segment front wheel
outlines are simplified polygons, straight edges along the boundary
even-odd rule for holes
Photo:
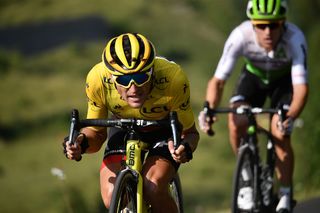
[[[232,213],[253,212],[254,204],[254,176],[253,155],[252,151],[247,144],[240,147],[238,157],[236,168],[233,179],[233,183],[232,206]]]
[[[123,170],[118,174],[114,187],[109,210],[109,213],[114,213],[131,212],[136,213],[137,211],[136,196],[137,184],[137,180],[133,173],[129,170]]]
[[[174,200],[176,204],[178,209],[178,213],[182,213],[184,212],[183,207],[183,197],[181,184],[179,174],[177,173],[176,175],[169,184],[169,191]]]

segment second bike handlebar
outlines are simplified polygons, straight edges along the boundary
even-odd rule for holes
[[[286,118],[286,114],[288,110],[288,106],[286,105],[281,105],[280,107],[276,108],[271,108],[251,107],[246,105],[242,105],[238,107],[234,108],[229,107],[225,108],[219,108],[211,109],[208,102],[205,102],[204,105],[204,109],[203,109],[206,115],[209,119],[212,124],[213,122],[212,118],[216,116],[216,114],[226,114],[231,113],[239,115],[245,115],[249,117],[250,116],[258,114],[270,114],[270,115],[274,114],[278,114],[279,116],[280,122],[283,122]],[[215,132],[211,129],[206,133],[211,136],[213,136]]]

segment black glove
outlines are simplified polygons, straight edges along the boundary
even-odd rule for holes
[[[77,137],[81,134],[83,135],[83,139],[81,143],[80,142],[81,154],[84,154],[86,150],[89,146],[88,140],[85,134],[83,133],[79,133]],[[64,139],[64,140],[62,144],[63,148],[63,152],[65,156],[69,159],[67,155],[66,147],[66,143],[69,142],[69,136],[66,136]],[[76,161],[80,161],[82,159],[82,155],[81,158],[76,160]]]
[[[187,159],[190,160],[192,160],[193,156],[193,153],[189,144],[190,143],[188,143],[184,141],[182,141],[181,145],[183,145],[185,149]]]

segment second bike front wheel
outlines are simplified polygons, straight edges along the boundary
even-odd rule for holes
[[[111,200],[109,211],[109,213],[117,213],[128,212],[137,213],[136,194],[137,187],[137,183],[136,178],[130,170],[122,170],[118,175],[115,184]]]
[[[253,205],[254,197],[253,199],[254,189],[254,183],[253,158],[253,154],[251,150],[248,145],[243,145],[239,150],[238,158],[236,168],[233,179],[233,188],[231,212],[233,213],[252,212],[254,204]]]

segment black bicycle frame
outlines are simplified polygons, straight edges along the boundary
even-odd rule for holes
[[[204,111],[209,118],[213,117],[218,113],[232,113],[241,115],[245,115],[248,119],[247,133],[243,139],[240,144],[239,151],[246,146],[248,146],[252,152],[253,164],[254,165],[253,170],[254,176],[253,184],[254,209],[259,210],[262,206],[268,207],[272,204],[273,180],[275,165],[275,147],[273,137],[269,131],[258,126],[255,114],[264,113],[271,114],[278,114],[281,122],[285,119],[285,115],[288,109],[284,108],[283,106],[278,109],[273,109],[253,108],[245,106],[238,108],[224,108],[210,109],[207,101],[204,106]],[[263,165],[261,160],[260,153],[258,143],[258,135],[265,135],[267,138],[267,147],[265,163]],[[214,132],[211,130],[208,134],[213,136]]]

